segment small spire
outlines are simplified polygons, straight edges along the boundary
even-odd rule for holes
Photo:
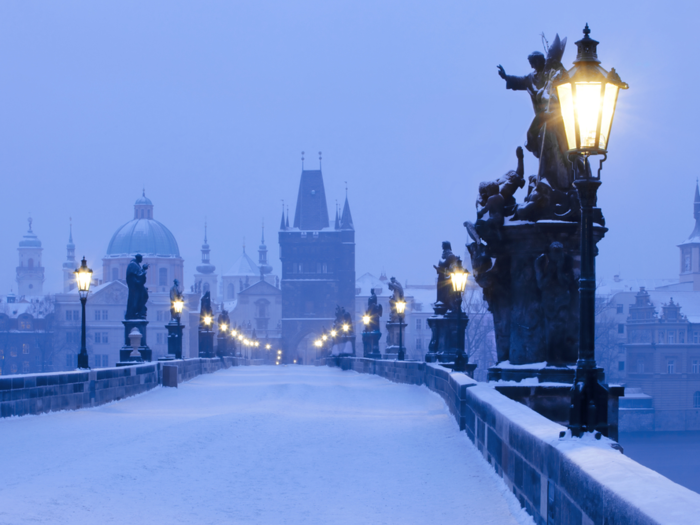
[[[289,208],[287,205],[287,209],[286,224],[286,228],[289,229]]]
[[[207,219],[205,215],[205,226],[204,224],[205,229],[204,244],[208,244],[207,235]]]
[[[284,200],[282,200],[282,212],[280,226],[280,230],[282,231],[286,229],[285,224],[285,215],[284,204]]]
[[[322,168],[322,153],[323,152],[319,151],[319,170],[323,169]]]
[[[245,254],[245,235],[243,238],[243,251]]]
[[[142,189],[142,196],[145,197],[145,184]]]
[[[262,230],[261,245],[265,245],[264,230],[265,226],[264,225],[264,217],[262,220]]]
[[[303,172],[304,168],[304,154],[305,154],[303,150],[301,153],[302,170]]]
[[[697,177],[696,180],[696,187],[694,203],[699,203],[700,201],[700,189]]]
[[[28,231],[29,233],[33,233],[32,230],[32,224],[33,220],[30,215],[30,217],[28,217],[28,223],[29,227]]]
[[[69,243],[72,244],[73,244],[72,233],[72,217],[69,217]]]

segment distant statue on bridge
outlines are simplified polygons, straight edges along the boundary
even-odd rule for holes
[[[442,244],[442,256],[437,266],[434,267],[438,275],[437,290],[437,301],[435,307],[436,313],[445,313],[447,309],[452,307],[454,300],[454,293],[452,290],[450,272],[453,265],[457,262],[457,258],[452,251],[450,242],[445,240]]]
[[[378,299],[374,290],[375,289],[371,289],[371,294],[368,300],[367,314],[369,317],[369,322],[366,326],[365,331],[370,332],[379,331],[380,323],[380,318],[383,313],[383,309],[381,304],[378,304]]]
[[[390,316],[390,322],[398,322],[398,316],[396,308],[396,303],[400,301],[405,301],[404,291],[402,286],[398,280],[394,277],[391,277],[388,287],[393,293],[392,297],[389,302],[391,307]]]
[[[125,320],[145,320],[147,316],[147,311],[146,304],[149,298],[148,291],[145,285],[147,278],[147,274],[148,264],[141,265],[142,261],[142,255],[137,254],[130,262],[127,268],[126,275],[126,280],[128,288],[128,296]]]
[[[173,304],[177,301],[184,301],[182,293],[180,290],[179,285],[180,284],[178,280],[174,278],[173,285],[170,290],[171,312],[171,319],[180,319],[181,314],[175,311]]]
[[[211,305],[210,291],[206,291],[201,299],[200,306],[200,326],[204,326],[208,331],[211,327],[211,323],[213,320],[213,313]],[[205,318],[209,317],[209,324],[205,323]]]

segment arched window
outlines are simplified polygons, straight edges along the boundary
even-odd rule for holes
[[[33,268],[34,266],[34,262],[33,258],[29,258],[28,261],[28,266],[29,268]]]
[[[167,286],[168,282],[168,273],[167,268],[160,268],[159,271],[159,286]]]
[[[693,407],[696,408],[700,408],[700,391],[693,393]]]
[[[229,283],[227,287],[227,298],[230,299],[234,299],[235,297],[235,286],[231,283]]]
[[[112,271],[112,280],[114,281],[118,280],[119,276],[119,271],[117,267],[113,267],[111,271]]]

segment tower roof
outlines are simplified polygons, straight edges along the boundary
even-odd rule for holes
[[[244,248],[242,253],[227,273],[223,275],[228,276],[260,276],[260,269],[256,264],[246,253]]]
[[[28,230],[23,237],[19,244],[19,248],[41,248],[42,245],[41,242],[36,235],[32,232],[32,225],[33,219],[30,217],[28,220],[29,226]]]
[[[294,227],[303,230],[321,230],[330,226],[322,174],[321,170],[303,170],[301,176],[294,220]]]
[[[354,226],[350,210],[349,203],[348,199],[346,194],[346,197],[344,205],[340,223],[340,229],[345,230],[354,230]]]

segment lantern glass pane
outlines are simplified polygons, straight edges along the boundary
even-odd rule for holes
[[[571,84],[567,83],[558,86],[557,89],[561,112],[564,124],[566,136],[568,144],[568,149],[577,149],[575,130],[575,124],[574,107]]]
[[[91,271],[81,271],[79,270],[76,275],[77,279],[77,283],[79,291],[88,291],[91,283],[91,279],[92,273]]]
[[[580,144],[580,148],[597,148],[596,139],[598,119],[601,108],[601,83],[597,82],[576,82],[575,106],[576,118],[579,126]]]
[[[600,148],[607,149],[607,145],[615,109],[617,96],[619,91],[619,87],[613,84],[607,83],[605,89],[605,93],[603,99],[603,104],[601,125],[600,138]]]

